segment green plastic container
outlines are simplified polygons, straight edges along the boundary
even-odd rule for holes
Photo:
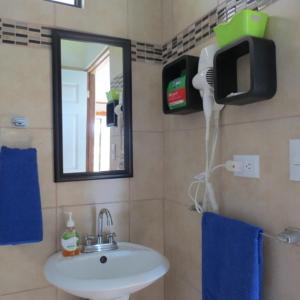
[[[120,93],[121,92],[116,89],[111,89],[110,91],[106,93],[106,95],[108,102],[113,102],[111,101],[119,100]]]
[[[223,47],[239,39],[244,36],[250,36],[262,38],[266,35],[265,34],[269,17],[266,13],[254,11],[247,9],[241,11],[235,15],[233,17],[229,22],[219,24],[219,25],[214,28],[214,31],[216,35],[216,39],[219,47]]]

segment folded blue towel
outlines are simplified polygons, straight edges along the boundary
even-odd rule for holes
[[[262,258],[262,229],[256,227],[242,222],[220,216],[213,213],[204,213],[202,220],[202,286],[203,300],[261,300],[262,268],[263,261]]]
[[[0,245],[13,245],[27,243],[32,243],[42,241],[43,237],[43,232],[41,206],[38,178],[37,157],[36,149],[28,149],[24,150],[18,149],[11,149],[6,147],[2,147],[0,155]]]

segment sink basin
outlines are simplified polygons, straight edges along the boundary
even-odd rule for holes
[[[167,259],[159,253],[149,248],[143,246],[130,243],[118,243],[119,248],[116,250],[84,254],[73,257],[63,257],[61,253],[56,253],[48,258],[44,268],[44,273],[48,281],[55,286],[69,293],[79,297],[95,300],[128,300],[130,294],[144,288],[160,278],[169,270],[169,264]]]

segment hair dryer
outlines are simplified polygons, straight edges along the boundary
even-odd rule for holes
[[[213,165],[215,154],[218,136],[219,118],[220,112],[224,106],[216,103],[214,98],[213,63],[215,53],[217,50],[217,46],[214,44],[202,49],[200,56],[198,68],[198,74],[193,79],[193,84],[194,88],[198,89],[202,98],[204,114],[206,122],[205,147],[206,158],[205,171],[198,183],[204,183],[205,189],[202,201],[200,203],[197,198],[193,198],[197,211],[201,213],[209,209],[216,211],[219,209],[215,197],[213,187],[209,180]],[[214,120],[213,132],[210,134],[212,116]]]

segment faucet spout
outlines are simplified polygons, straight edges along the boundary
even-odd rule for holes
[[[83,247],[83,252],[85,253],[105,251],[110,250],[114,250],[118,248],[117,243],[115,239],[116,234],[110,230],[112,225],[113,227],[113,222],[111,212],[106,208],[102,208],[98,215],[97,221],[98,233],[96,233],[96,236],[86,236],[85,241]]]
[[[113,222],[111,214],[109,210],[105,208],[104,208],[100,210],[98,217],[98,235],[99,243],[103,243],[105,237],[104,230],[104,217],[106,217],[106,223],[108,230],[108,237],[111,233],[111,231],[110,227],[113,226]]]

